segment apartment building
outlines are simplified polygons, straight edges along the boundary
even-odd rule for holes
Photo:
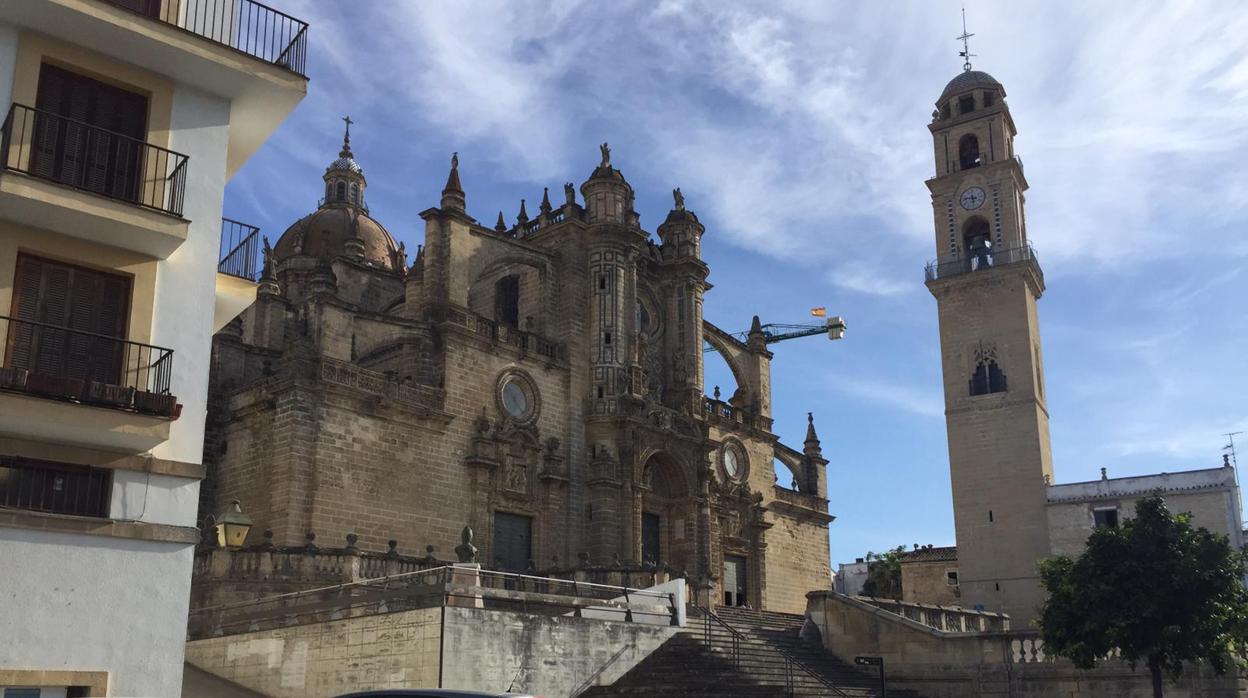
[[[0,676],[3,697],[179,696],[193,550],[200,537],[196,519],[212,334],[255,298],[256,230],[222,217],[224,186],[306,95],[306,23],[252,0],[9,0],[0,5],[0,302]]]

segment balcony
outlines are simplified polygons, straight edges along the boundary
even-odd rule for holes
[[[305,70],[308,24],[253,0],[114,0],[102,0],[125,10],[162,22],[305,77]]]
[[[1017,247],[993,251],[981,256],[973,256],[945,261],[934,260],[927,264],[925,270],[925,281],[932,282],[998,267],[1003,267],[1018,264],[1028,264],[1043,287],[1043,274],[1034,250],[1028,243]]]
[[[221,329],[255,301],[259,274],[260,250],[259,245],[260,241],[259,228],[223,217],[220,244],[220,256],[216,284],[216,295],[214,313],[214,333]]]
[[[5,337],[3,363],[0,367],[0,434],[123,450],[144,451],[168,439],[168,423],[180,414],[176,398],[170,393],[173,351],[123,339],[0,315],[0,335]]]
[[[36,2],[0,2],[0,23],[9,23],[83,48],[113,60],[146,68],[181,83],[228,100],[229,141],[226,166],[227,177],[233,175],[267,139],[307,93],[306,62],[307,24],[252,0],[40,0]],[[204,127],[203,123],[180,125],[174,122],[173,129]]]
[[[187,156],[44,110],[14,103],[0,126],[0,155],[3,167],[0,182],[0,215],[5,219],[165,259],[185,241],[189,222],[181,218],[189,160]]]

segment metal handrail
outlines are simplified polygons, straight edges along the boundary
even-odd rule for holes
[[[848,694],[806,665],[790,653],[779,647],[768,645],[768,649],[775,652],[785,659],[786,692],[792,696],[795,691],[795,682],[793,668],[795,667],[817,681],[836,695],[845,698],[849,698]],[[709,608],[696,604],[690,604],[704,616],[704,640],[709,646],[710,642],[710,625],[709,621],[713,619],[721,627],[728,630],[733,638],[733,653],[734,669],[739,670],[740,666],[740,647],[741,641],[750,639],[714,613]]]
[[[1035,250],[1028,242],[1014,247],[993,250],[982,260],[973,255],[950,260],[932,260],[925,266],[925,280],[930,281],[957,276],[996,267],[1022,262],[1030,263],[1043,280],[1043,276]]]
[[[259,227],[222,217],[222,224],[220,250],[225,251],[219,261],[218,272],[252,281],[256,280],[258,276],[259,248]]]
[[[13,102],[0,129],[0,151],[4,168],[177,216],[182,214],[188,156],[156,145],[47,110]],[[65,157],[72,146],[77,157]]]
[[[305,78],[308,23],[254,0],[147,0],[138,4],[103,0],[117,7],[160,22],[256,58],[287,69]]]
[[[14,385],[5,387],[31,392],[43,392],[30,383],[32,377],[43,376],[70,381],[80,381],[82,390],[92,390],[94,382],[100,384],[95,393],[58,392],[53,397],[96,402],[119,408],[145,411],[159,407],[144,402],[143,393],[169,397],[171,387],[173,350],[88,331],[0,315],[0,323],[6,323],[5,336],[4,367],[27,371],[27,383],[23,386]],[[80,355],[91,358],[91,364],[80,374],[71,374],[66,365],[50,373],[41,369],[69,363],[69,352],[75,347]],[[50,338],[51,350],[41,345]]]

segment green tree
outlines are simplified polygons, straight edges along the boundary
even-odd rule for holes
[[[1039,620],[1046,652],[1066,657],[1080,668],[1089,669],[1116,648],[1133,666],[1142,661],[1149,667],[1155,698],[1162,697],[1162,672],[1178,678],[1184,662],[1206,661],[1219,673],[1224,673],[1236,657],[1244,658],[1248,647],[1248,598],[1243,581],[1246,569],[1244,552],[1231,548],[1226,537],[1190,525],[1190,514],[1171,515],[1159,495],[1139,500],[1135,516],[1116,528],[1097,528],[1088,539],[1086,549],[1078,558],[1058,557],[1040,562],[1041,581],[1049,594]]]
[[[862,593],[867,596],[900,600],[902,598],[901,561],[900,555],[906,550],[903,545],[872,558],[873,554],[868,552],[868,577],[863,586]]]

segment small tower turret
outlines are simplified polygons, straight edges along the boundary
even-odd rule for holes
[[[664,223],[659,226],[657,232],[662,242],[661,251],[664,261],[672,261],[682,259],[700,259],[700,241],[705,229],[694,212],[686,209],[684,197],[680,189],[673,189],[674,207],[669,213]]]
[[[589,223],[615,223],[623,225],[633,224],[636,218],[632,210],[633,190],[620,171],[610,165],[610,149],[607,143],[600,144],[601,162],[581,188],[581,192],[586,204]]]
[[[448,211],[466,212],[466,198],[461,183],[458,171],[458,152],[452,154],[451,167],[446,184],[442,192],[441,201],[441,209]]]
[[[321,206],[354,206],[366,209],[364,194],[367,183],[362,168],[355,159],[351,150],[349,126],[353,123],[349,116],[342,118],[346,124],[343,144],[337,159],[331,163],[324,173],[325,193]]]

